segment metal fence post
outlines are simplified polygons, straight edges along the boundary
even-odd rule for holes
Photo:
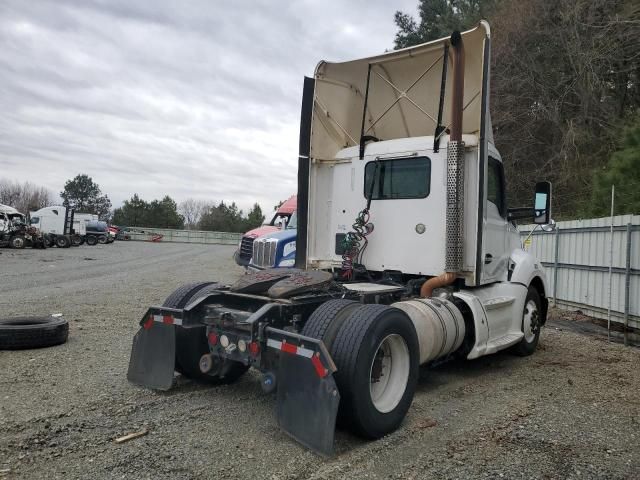
[[[628,223],[626,227],[626,253],[625,284],[624,317],[624,345],[626,346],[628,342],[628,322],[630,302],[629,293],[630,295],[631,251],[632,224]]]
[[[553,297],[554,307],[557,307],[557,284],[558,274],[559,252],[559,235],[560,227],[556,225],[555,234],[555,246],[554,244],[555,249],[554,258],[554,275],[553,280],[554,278],[553,289]]]

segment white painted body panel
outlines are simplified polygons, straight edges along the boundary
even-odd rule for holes
[[[341,151],[334,162],[313,162],[311,167],[310,192],[307,263],[310,268],[338,268],[343,258],[335,253],[336,234],[349,232],[357,214],[366,207],[367,201],[364,192],[364,178],[365,166],[376,159],[416,157],[428,157],[431,162],[430,192],[426,198],[372,200],[370,210],[370,221],[374,226],[374,230],[368,237],[369,243],[361,262],[371,271],[398,270],[410,274],[435,276],[443,273],[445,260],[446,182],[446,143],[449,137],[443,136],[439,153],[433,153],[433,137],[417,137],[368,144],[364,160],[359,160],[357,148],[348,148]],[[465,159],[465,250],[463,276],[472,284],[475,267],[477,216],[477,137],[466,134],[463,138],[466,144]],[[426,226],[426,233],[418,234],[415,228],[420,222]]]
[[[511,251],[511,261],[513,265],[513,270],[510,281],[514,283],[518,283],[526,286],[530,285],[535,277],[539,277],[544,287],[545,295],[548,295],[549,289],[546,275],[540,262],[530,253],[520,248],[517,248]]]
[[[474,315],[476,330],[476,343],[466,358],[471,359],[499,351],[518,343],[523,336],[522,329],[522,317],[527,290],[525,286],[508,282],[501,282],[487,286],[476,288],[472,290],[462,290],[453,295],[464,300],[471,309]]]
[[[45,207],[37,211],[28,213],[32,221],[37,217],[39,221],[36,223],[31,223],[31,225],[38,229],[42,233],[54,234],[59,235],[63,235],[64,229],[65,211],[67,207],[61,206],[52,206],[48,207]]]

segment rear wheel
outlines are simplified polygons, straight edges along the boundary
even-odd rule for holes
[[[80,246],[82,243],[82,239],[79,234],[78,236],[77,234],[71,237],[71,245],[74,246]]]
[[[97,237],[97,239],[98,243],[102,244],[106,244],[107,242],[107,237],[103,235],[101,235]]]
[[[55,241],[56,246],[60,248],[65,248],[70,247],[71,243],[70,238],[64,235],[58,235],[60,236],[56,236]]]
[[[98,239],[93,235],[87,235],[86,237],[86,241],[87,245],[92,246],[96,245],[98,243]]]
[[[330,349],[337,335],[340,328],[349,315],[362,304],[355,301],[342,299],[337,299],[325,302],[313,312],[301,331],[302,335],[322,340],[327,348]]]
[[[212,384],[229,384],[234,382],[238,379],[250,368],[238,362],[228,361],[212,367],[209,373],[202,373],[199,363],[203,355],[211,353],[206,336],[206,326],[187,329],[176,326],[176,370],[185,376],[200,382]],[[183,308],[193,300],[218,288],[219,284],[211,282],[202,282],[183,285],[172,293],[162,305],[169,308]]]
[[[11,238],[9,242],[11,248],[20,249],[21,249],[25,248],[26,244],[26,240],[23,236],[19,235],[16,235]]]
[[[402,422],[411,404],[417,383],[419,363],[419,349],[416,331],[409,317],[400,310],[385,305],[361,305],[345,320],[336,337],[330,351],[338,369],[335,376],[341,396],[339,416],[342,422],[347,424],[356,433],[366,438],[379,438],[397,429]]]

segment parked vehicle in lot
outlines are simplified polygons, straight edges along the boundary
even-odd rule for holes
[[[14,208],[6,205],[0,204],[0,247],[9,247],[21,249],[30,246],[36,248],[46,248],[46,243],[41,233],[38,229],[31,227],[26,224],[24,215]]]
[[[526,357],[535,351],[547,313],[547,281],[540,263],[520,246],[515,220],[528,218],[541,225],[550,223],[551,185],[545,182],[536,183],[533,205],[509,210],[505,198],[506,182],[500,155],[494,144],[489,109],[490,29],[484,21],[477,28],[418,46],[343,63],[319,62],[313,78],[304,78],[298,171],[296,268],[266,270],[242,276],[235,284],[197,283],[181,286],[160,305],[147,309],[133,342],[128,377],[131,382],[160,390],[172,387],[175,370],[190,378],[219,385],[234,382],[251,366],[262,372],[263,389],[276,392],[278,425],[302,444],[322,454],[331,454],[336,420],[363,438],[377,439],[399,428],[413,400],[420,365],[456,357],[470,360],[505,349]]]
[[[253,248],[251,260],[248,267],[249,271],[254,271],[277,267],[294,267],[295,263],[295,259],[297,228],[297,213],[293,212],[285,229],[276,231],[257,238],[253,242]]]
[[[76,231],[75,226],[82,228],[82,222],[78,224],[74,222],[75,212],[73,208],[62,206],[50,206],[29,213],[29,222],[31,226],[38,229],[44,235],[47,240],[48,246],[57,246],[61,248],[66,248],[73,245],[78,247],[82,242],[82,231]]]
[[[115,234],[111,232],[109,228],[107,223],[103,221],[93,220],[86,223],[86,238],[87,244],[92,245],[98,243],[102,244],[111,243],[115,240]]]
[[[245,267],[249,265],[253,251],[253,241],[257,238],[265,235],[285,228],[292,214],[295,212],[297,203],[297,196],[293,195],[280,206],[269,223],[260,227],[250,230],[243,235],[237,250],[233,256],[237,264]]]

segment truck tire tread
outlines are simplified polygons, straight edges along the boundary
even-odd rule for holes
[[[178,372],[198,382],[216,385],[233,383],[247,371],[249,367],[237,362],[231,362],[225,366],[224,376],[213,376],[202,373],[199,369],[198,362],[201,353],[208,350],[208,346],[204,332],[205,326],[200,328],[184,329],[176,326],[176,360],[175,367]],[[189,302],[198,297],[206,294],[219,287],[219,283],[213,282],[186,283],[170,294],[162,305],[165,307],[183,309]]]
[[[359,378],[357,369],[362,367],[358,362],[363,349],[377,348],[377,344],[366,345],[368,340],[375,338],[374,331],[379,327],[390,310],[390,306],[375,304],[362,305],[351,314],[342,326],[330,351],[338,369],[334,376],[341,395],[340,409],[338,416],[339,423],[365,438],[376,439],[396,429],[404,418],[413,398],[418,378],[419,350],[417,337],[413,325],[408,317],[400,328],[405,330],[405,337],[411,358],[410,372],[404,395],[399,404],[391,411],[385,414],[371,414],[373,406],[369,396],[369,382],[367,377],[366,386],[362,380],[362,370]],[[372,405],[365,405],[368,401]]]
[[[322,340],[329,349],[335,338],[342,323],[351,312],[361,304],[353,300],[339,299],[334,299],[324,303],[314,311],[305,324],[301,333],[306,336]]]
[[[43,317],[18,317],[14,318],[0,319],[0,350],[12,350],[49,347],[67,342],[69,328],[67,320],[60,317],[45,316]]]

